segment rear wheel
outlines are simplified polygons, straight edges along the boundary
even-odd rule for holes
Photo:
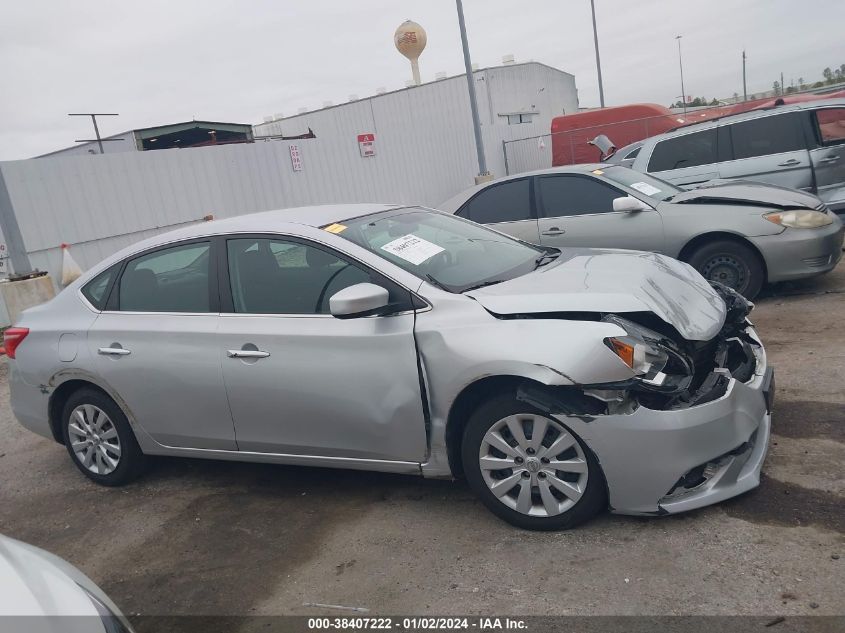
[[[462,444],[462,461],[468,482],[485,505],[496,515],[515,526],[535,530],[555,530],[571,528],[587,520],[606,507],[605,485],[601,471],[591,452],[575,434],[560,422],[509,395],[494,397],[478,408],[467,423]]]
[[[82,473],[99,484],[109,486],[123,485],[137,478],[142,472],[145,465],[145,458],[124,414],[111,398],[96,389],[85,388],[73,393],[65,404],[62,415],[62,426],[65,444],[72,460]]]
[[[729,240],[717,240],[698,247],[691,255],[688,260],[691,265],[703,275],[706,279],[719,282],[730,287],[749,299],[753,299],[759,292],[765,280],[764,266],[758,254],[751,248],[741,243]]]

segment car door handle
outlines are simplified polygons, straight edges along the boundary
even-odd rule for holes
[[[780,166],[786,167],[799,165],[800,161],[796,159],[791,159],[784,162],[777,164]]]
[[[227,354],[229,358],[265,358],[270,356],[270,353],[265,351],[259,350],[228,350]]]
[[[839,155],[831,155],[833,156],[828,156],[821,159],[820,160],[819,162],[824,163],[832,163],[836,162],[841,159]]]
[[[131,354],[130,350],[122,348],[110,347],[102,347],[98,349],[98,354],[102,355],[106,355],[123,356]]]
[[[552,227],[547,230],[542,232],[541,235],[548,236],[555,236],[564,234],[566,231],[557,227]]]

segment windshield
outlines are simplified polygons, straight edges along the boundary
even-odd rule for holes
[[[616,166],[601,169],[603,177],[613,182],[633,189],[653,199],[660,201],[665,201],[683,191],[670,183],[647,174],[641,173],[625,167]]]
[[[515,278],[533,270],[558,253],[558,249],[543,249],[529,245],[469,221],[439,212],[411,207],[371,215],[324,227],[395,264],[417,276],[451,292],[463,292],[470,289]]]

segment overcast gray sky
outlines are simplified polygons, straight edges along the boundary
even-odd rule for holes
[[[393,49],[392,32],[408,17],[426,27],[429,45],[419,61],[424,82],[440,71],[458,75],[463,69],[454,0],[241,0],[121,0],[27,1],[2,0],[0,33],[0,160],[25,158],[73,144],[74,139],[92,137],[89,121],[65,116],[78,111],[118,112],[122,116],[102,122],[103,135],[191,118],[256,123],[272,113],[294,114],[299,107],[317,108],[325,101],[343,102],[350,94],[373,95],[378,87],[399,88],[411,77],[408,62]],[[820,79],[823,67],[845,64],[842,27],[845,22],[845,0],[715,0],[679,2],[664,0],[596,0],[606,101],[608,105],[638,102],[671,103],[680,93],[676,34],[682,34],[686,91],[694,96],[725,97],[741,91],[741,50],[747,48],[749,92],[768,90],[783,71],[785,82]],[[588,0],[463,0],[473,61],[483,67],[500,64],[502,55],[514,54],[518,61],[537,60],[575,74],[581,106],[599,105]]]

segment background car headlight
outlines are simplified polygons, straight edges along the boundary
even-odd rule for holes
[[[762,215],[766,220],[779,225],[790,228],[816,228],[829,225],[834,221],[831,215],[816,210],[793,210],[769,213]]]

